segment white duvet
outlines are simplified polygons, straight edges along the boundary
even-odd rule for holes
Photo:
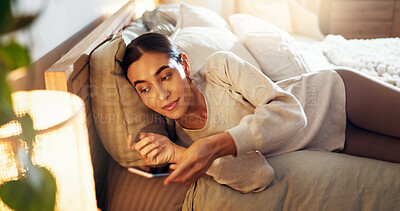
[[[377,78],[400,88],[400,38],[389,38],[367,39],[352,39],[348,40],[339,35],[328,35],[323,41],[323,52],[332,64],[339,66],[345,66],[353,68]]]

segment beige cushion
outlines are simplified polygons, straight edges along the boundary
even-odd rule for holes
[[[164,123],[162,117],[151,110],[144,105],[131,84],[125,77],[119,63],[123,60],[126,44],[146,30],[131,26],[120,33],[111,40],[104,43],[93,52],[90,57],[90,83],[92,90],[91,96],[93,113],[95,123],[98,134],[104,146],[113,159],[123,166],[128,166],[141,165],[142,163],[137,153],[126,149],[126,139],[128,134],[132,134],[135,140],[138,141],[139,132],[143,131],[148,132],[152,132],[167,135]]]
[[[172,183],[167,186],[162,184],[166,177],[151,178],[151,179],[129,172],[127,169],[111,161],[109,165],[106,208],[105,210],[116,211],[180,211],[184,202],[187,190],[189,189],[190,185],[179,183]]]
[[[204,211],[213,210],[226,211],[255,210],[271,211],[278,210],[364,210],[397,210],[400,206],[400,182],[399,178],[400,172],[400,164],[392,163],[347,155],[346,154],[317,151],[304,150],[288,153],[266,159],[275,171],[275,176],[271,184],[263,192],[248,194],[243,194],[228,187],[218,184],[210,177],[205,176],[192,185],[187,194],[182,210],[200,210]]]
[[[223,50],[233,52],[259,69],[258,63],[250,53],[230,30],[228,25],[224,19],[217,14],[207,8],[195,6],[191,6],[181,3],[180,10],[180,16],[178,17],[175,34],[170,35],[180,50],[188,55],[190,65],[193,71],[198,70],[208,57],[215,52]]]
[[[234,14],[229,17],[230,23],[234,32],[239,39],[249,50],[258,62],[261,67],[261,71],[273,81],[277,81],[310,72],[309,68],[300,52],[296,46],[296,44],[292,37],[285,31],[265,21],[251,15],[245,14]]]

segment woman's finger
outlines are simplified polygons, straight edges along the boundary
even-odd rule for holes
[[[145,137],[145,138],[136,143],[135,148],[137,152],[138,150],[138,152],[151,143],[153,143],[151,142],[155,139],[154,138],[153,136],[148,136],[150,137]]]
[[[126,142],[126,145],[127,149],[134,150],[135,150],[135,142],[133,142],[133,138],[132,135],[128,135]]]
[[[201,168],[197,168],[192,165],[188,165],[191,166],[193,167],[190,168],[188,168],[186,172],[185,172],[175,179],[175,182],[179,182],[188,184],[193,182],[195,181],[203,175],[203,172]]]
[[[151,160],[147,158],[150,158],[149,153],[150,153],[154,150],[161,150],[160,145],[157,143],[151,143],[147,145],[147,146],[143,148],[139,151],[138,152],[147,159],[149,160]]]
[[[177,168],[177,164],[172,164],[168,167],[172,170],[175,170]]]
[[[180,182],[182,178],[183,177],[181,176],[186,174],[188,169],[190,169],[191,166],[189,161],[187,159],[180,164],[176,165],[176,169],[164,180],[164,185],[167,185],[172,182]]]
[[[151,136],[155,136],[157,134],[152,133],[140,132],[139,135],[139,139],[143,139],[143,138]]]
[[[147,172],[151,171],[150,170],[150,167],[146,166],[137,166],[138,168],[143,170]]]
[[[147,155],[147,159],[149,159],[153,161],[153,162],[158,164],[160,162],[164,162],[157,159],[157,157],[162,153],[163,149],[163,148],[164,147],[160,146],[154,149],[150,152]]]
[[[139,139],[143,139],[148,136],[150,135],[150,133],[140,132],[139,135]]]

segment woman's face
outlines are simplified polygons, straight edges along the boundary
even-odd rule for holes
[[[190,74],[190,70],[186,55],[182,54],[182,64],[178,64],[175,60],[171,59],[167,54],[159,52],[145,52],[140,58],[129,66],[127,75],[129,80],[134,86],[145,105],[156,112],[169,118],[173,119],[177,119],[183,116],[187,111],[190,104],[192,95],[190,85],[187,78]]]

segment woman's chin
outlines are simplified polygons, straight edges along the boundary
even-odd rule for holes
[[[174,119],[174,120],[178,119],[182,116],[179,112],[173,111],[168,112],[167,110],[167,112],[163,112],[161,113],[160,111],[160,114],[170,119]]]
[[[170,119],[174,119],[175,120],[183,117],[185,114],[187,110],[187,108],[185,108],[177,106],[176,108],[171,111],[163,110],[160,114]]]
[[[163,115],[169,118],[170,119],[174,119],[174,120],[178,119],[183,115],[175,114],[165,114],[167,115]]]

